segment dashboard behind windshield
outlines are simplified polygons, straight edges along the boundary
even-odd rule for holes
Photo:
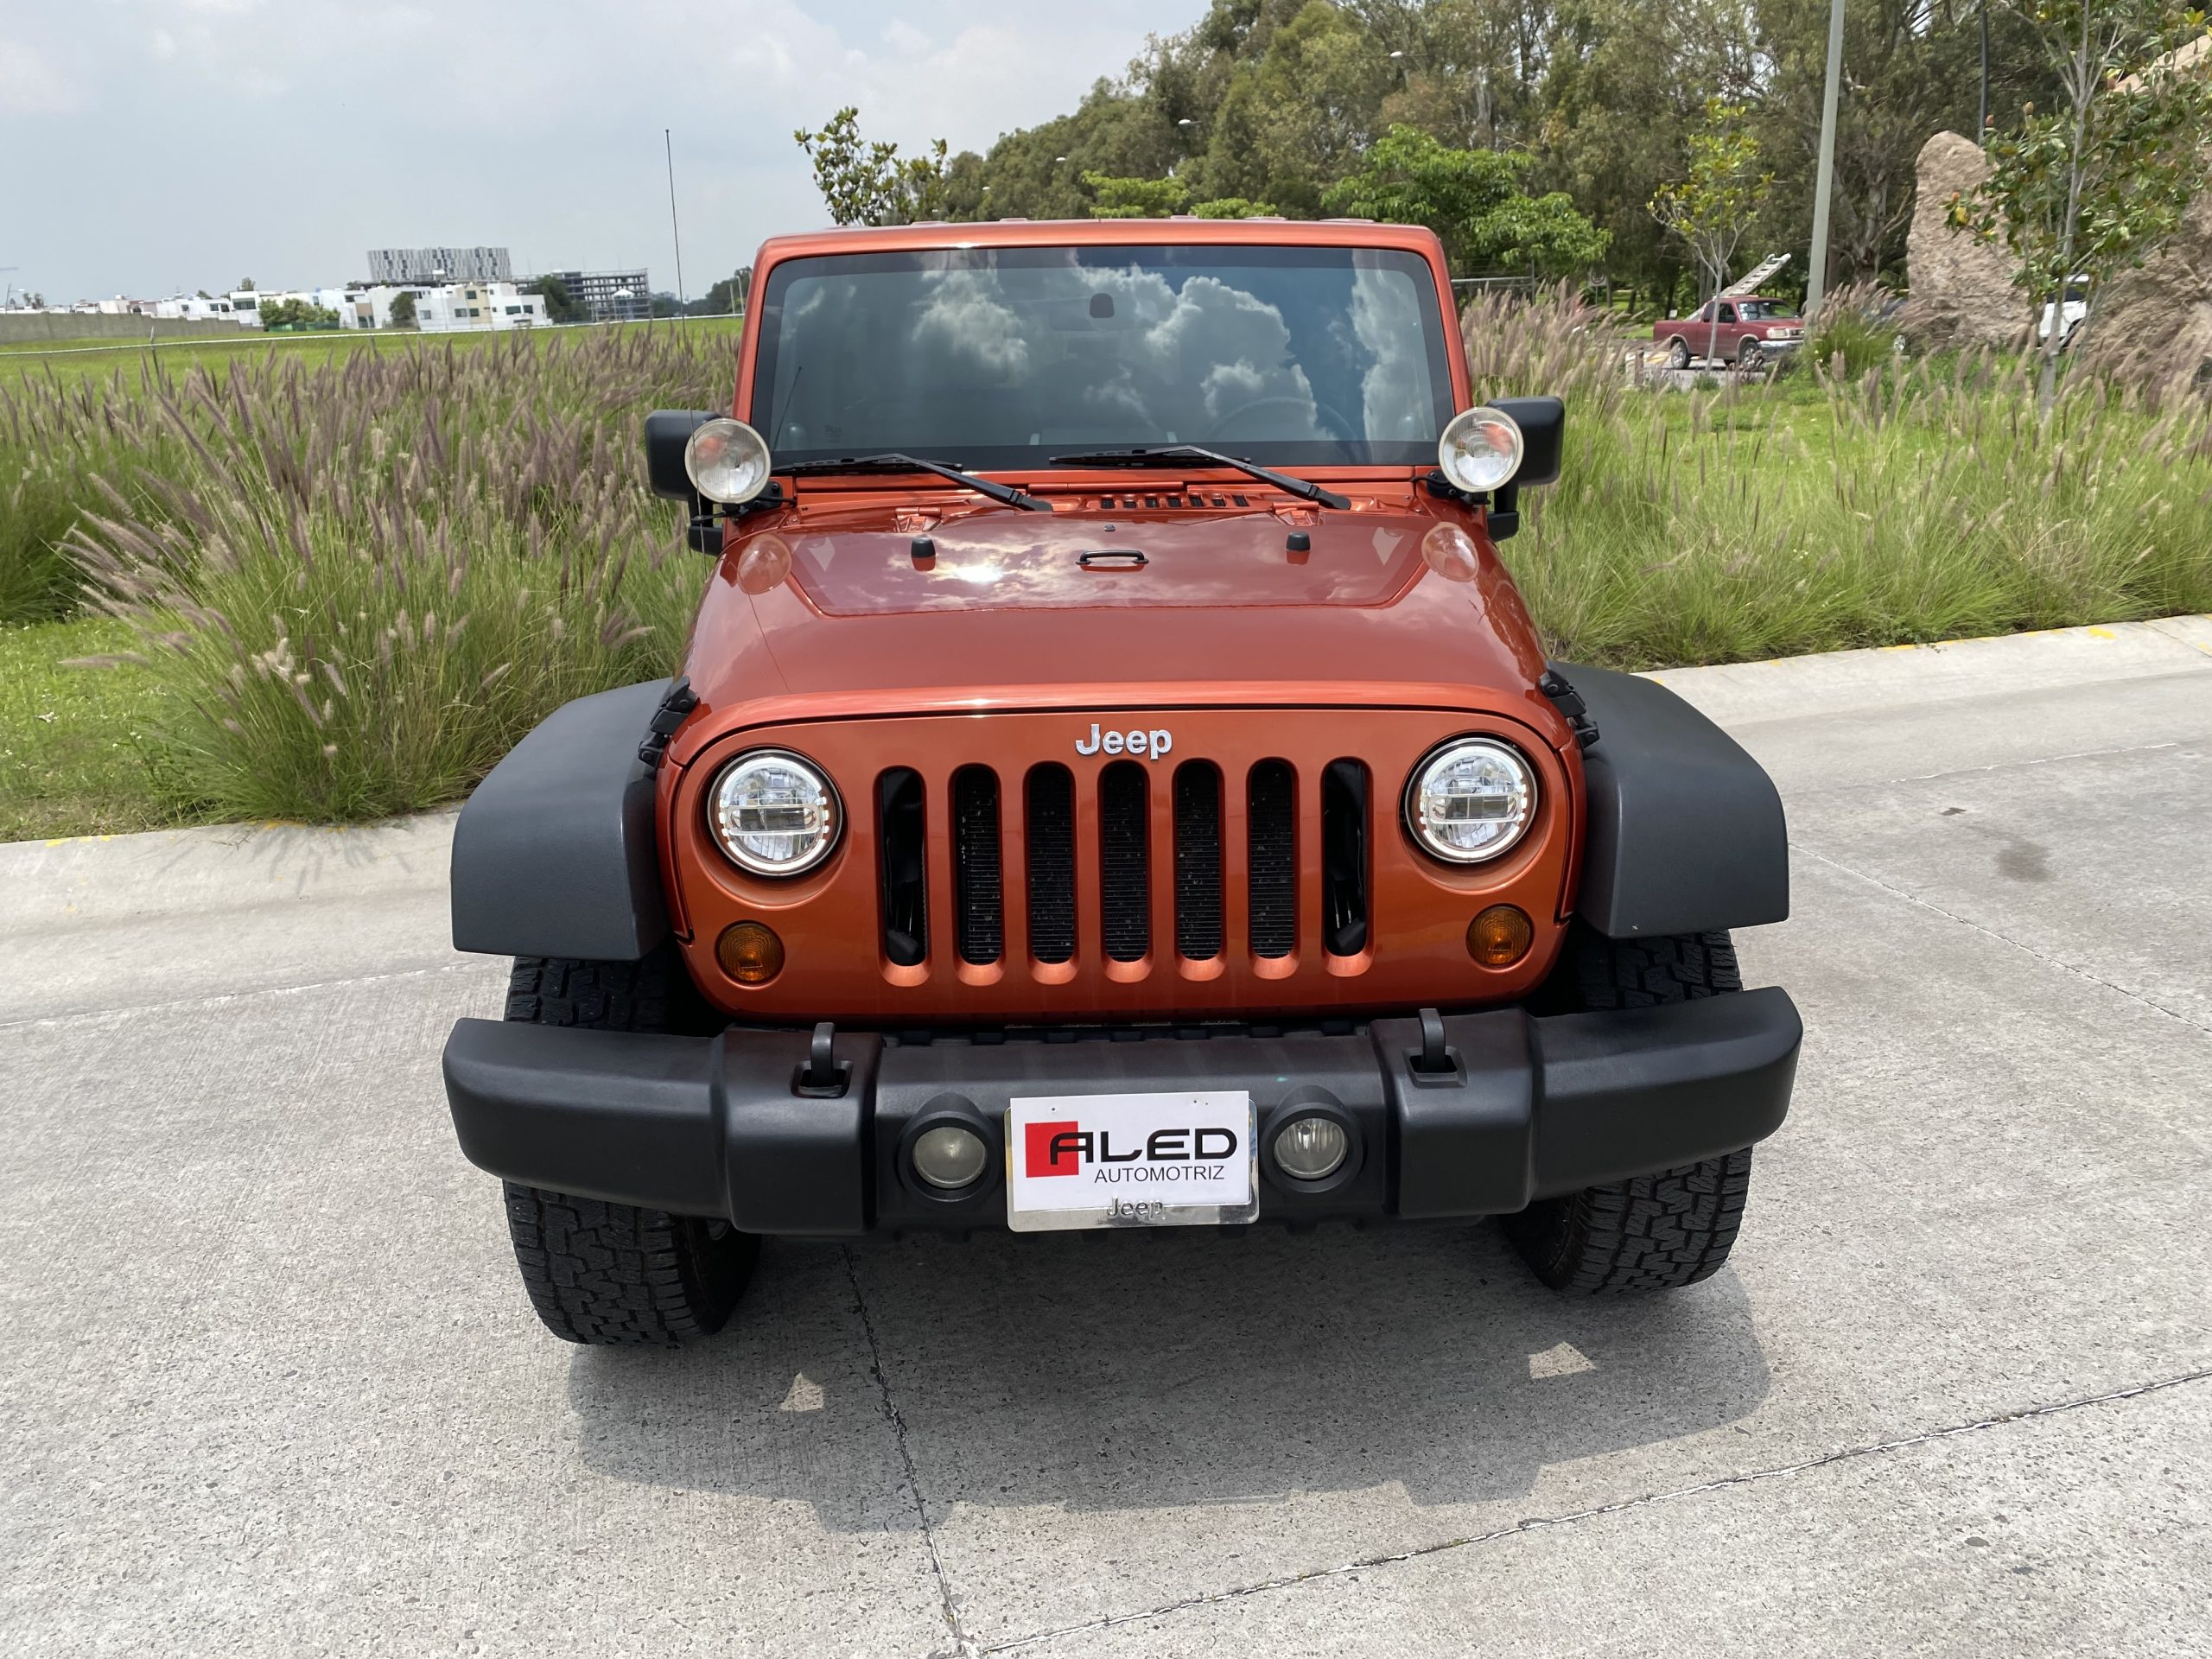
[[[887,251],[791,259],[774,267],[761,293],[752,416],[779,463],[899,451],[976,468],[1022,467],[1067,451],[1180,443],[1215,448],[1270,465],[1433,464],[1439,435],[1454,411],[1440,307],[1427,261],[1405,251],[1301,247],[1134,245]]]

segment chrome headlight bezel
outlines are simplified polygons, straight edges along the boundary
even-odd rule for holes
[[[1455,487],[1472,494],[1485,494],[1506,486],[1518,475],[1526,456],[1526,438],[1518,423],[1503,410],[1484,404],[1459,412],[1446,426],[1439,442],[1439,468]]]
[[[717,416],[701,423],[686,441],[683,460],[686,476],[701,496],[727,505],[740,505],[758,497],[771,481],[772,462],[767,442],[753,427],[732,417]]]
[[[704,805],[710,836],[727,858],[748,874],[772,879],[795,877],[817,868],[834,853],[842,838],[845,817],[841,797],[826,771],[805,757],[785,749],[764,748],[747,751],[723,765],[709,786]],[[800,776],[810,786],[815,798],[805,804],[820,817],[821,825],[810,846],[786,857],[773,858],[746,846],[732,818],[738,808],[732,799],[734,785],[771,769],[783,769]]]
[[[1493,861],[1522,843],[1535,818],[1540,805],[1540,788],[1535,769],[1522,753],[1506,740],[1481,734],[1469,734],[1450,739],[1431,749],[1411,770],[1404,791],[1402,817],[1406,830],[1416,846],[1440,862],[1462,867]],[[1509,796],[1513,810],[1509,817],[1490,821],[1510,824],[1503,837],[1475,849],[1455,846],[1432,835],[1429,805],[1433,777],[1464,755],[1482,754],[1503,760],[1516,781]]]

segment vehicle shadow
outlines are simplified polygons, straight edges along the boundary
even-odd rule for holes
[[[1532,1281],[1495,1226],[1280,1232],[1039,1235],[831,1246],[772,1245],[729,1333],[681,1352],[579,1350],[569,1371],[582,1459],[597,1472],[634,1482],[812,1502],[824,1527],[842,1530],[913,1527],[886,1393],[933,1512],[952,1503],[1136,1510],[1399,1484],[1419,1504],[1464,1503],[1527,1493],[1543,1466],[1694,1434],[1745,1417],[1766,1395],[1770,1378],[1744,1294],[1732,1273],[1672,1296],[1599,1300],[1562,1299]]]

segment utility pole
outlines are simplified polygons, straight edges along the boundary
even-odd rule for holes
[[[1825,295],[1835,142],[1844,25],[1844,0],[1832,0],[1821,127],[1819,143],[1812,243],[1808,261],[1808,281],[1803,314],[1809,319],[1816,315]]]
[[[678,285],[678,318],[683,317],[686,299],[681,263],[680,231],[677,225],[677,203],[672,166],[672,140],[670,130],[664,128],[664,135],[671,217],[671,232]],[[648,297],[648,311],[651,315],[650,292]]]

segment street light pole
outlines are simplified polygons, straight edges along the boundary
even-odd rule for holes
[[[1980,88],[1977,129],[1977,143],[1986,148],[1988,120],[1989,43],[1987,0],[1980,0],[1979,10],[1980,46]]]
[[[678,318],[683,316],[686,301],[681,260],[680,233],[677,222],[676,193],[673,177],[672,157],[672,139],[669,130],[664,128],[664,132],[671,219],[671,232],[678,286]],[[650,289],[648,285],[648,313],[650,318],[651,309]]]
[[[1821,126],[1819,144],[1812,241],[1808,259],[1808,279],[1804,312],[1808,318],[1816,315],[1825,294],[1844,20],[1844,0],[1832,0]]]

